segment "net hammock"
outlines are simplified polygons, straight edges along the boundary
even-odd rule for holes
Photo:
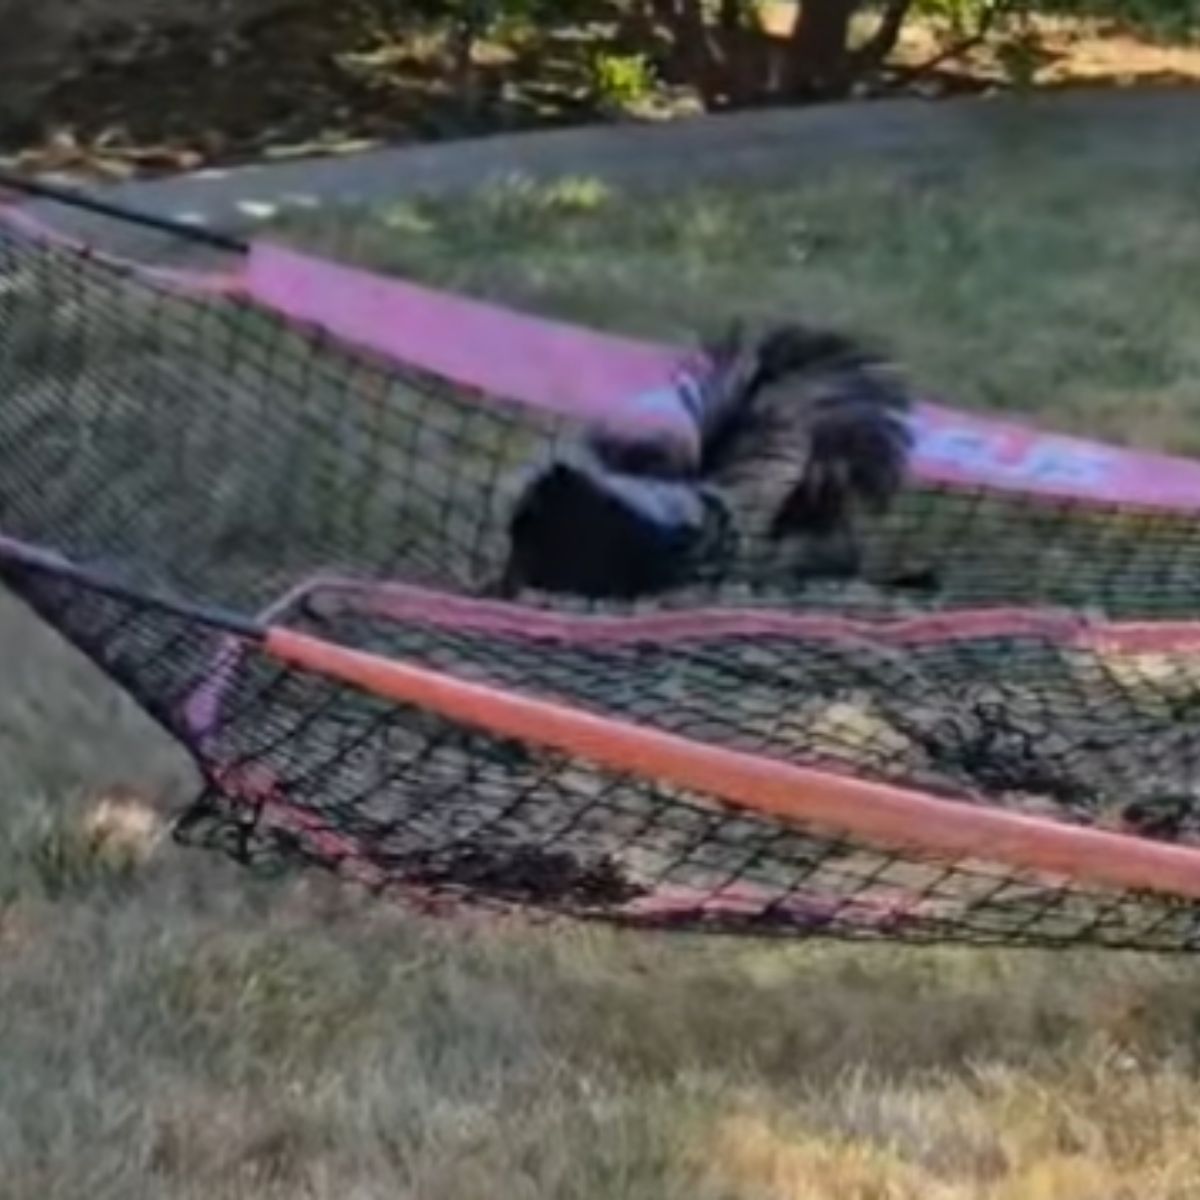
[[[529,463],[549,459],[592,421],[637,420],[679,352],[554,325],[256,243],[225,276],[154,271],[72,244],[11,208],[0,225],[0,579],[130,693],[196,758],[207,787],[178,822],[179,837],[263,866],[316,862],[428,911],[513,907],[644,927],[764,934],[1188,950],[1200,943],[1200,536],[1200,465],[1045,435],[927,405],[918,412],[914,478],[890,513],[863,528],[860,577],[798,581],[794,560],[767,538],[744,537],[716,570],[650,602],[587,605],[533,593],[505,603],[481,595],[505,560],[507,522]]]

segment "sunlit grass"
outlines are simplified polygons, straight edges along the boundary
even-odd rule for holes
[[[1043,107],[1028,112],[983,104],[937,149],[905,144],[892,154],[801,167],[768,186],[734,182],[653,194],[626,194],[585,178],[540,185],[519,177],[494,183],[474,198],[407,201],[364,212],[299,219],[289,236],[358,261],[526,307],[640,335],[689,341],[735,315],[770,318],[791,313],[854,328],[891,348],[925,390],[958,405],[1026,413],[1073,432],[1184,451],[1200,451],[1200,212],[1200,150],[1167,127],[1105,127],[1081,118],[1057,119]]]

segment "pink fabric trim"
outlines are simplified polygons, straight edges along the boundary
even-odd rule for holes
[[[263,624],[286,624],[288,615],[303,602],[318,607],[324,601],[337,610],[403,623],[510,638],[590,647],[677,643],[727,637],[789,637],[900,648],[1000,637],[1044,638],[1065,647],[1124,654],[1200,654],[1200,622],[1091,622],[1067,613],[1009,608],[966,610],[899,619],[866,620],[772,610],[702,609],[625,617],[604,617],[555,613],[501,601],[475,599],[399,583],[374,583],[333,576],[317,576],[296,586],[258,615]],[[182,716],[193,737],[202,742],[215,729],[225,697],[247,649],[238,638],[225,638],[209,673],[182,705]]]
[[[687,356],[681,349],[617,336],[533,316],[325,260],[267,242],[254,243],[241,274],[217,274],[155,268],[95,250],[18,209],[0,207],[0,221],[38,241],[57,245],[183,291],[251,298],[277,314],[318,327],[352,345],[444,377],[464,387],[586,421],[692,440],[695,432],[669,391]],[[1011,421],[924,403],[913,417],[919,439],[913,461],[917,477],[929,482],[1156,509],[1200,512],[1200,462],[1154,453],[1140,452],[1047,432]]]
[[[53,246],[127,273],[132,273],[143,279],[189,293],[230,296],[240,295],[243,289],[243,280],[240,272],[219,273],[160,268],[96,249],[88,244],[56,230],[50,225],[15,206],[0,206],[0,223],[41,244]]]
[[[450,595],[405,584],[357,582],[332,578],[314,580],[305,591],[307,603],[317,605],[327,597],[335,608],[395,621],[515,638],[593,646],[651,642],[664,644],[730,637],[776,636],[900,647],[1004,637],[1038,637],[1076,648],[1125,653],[1200,654],[1200,622],[1093,622],[1066,613],[1010,608],[966,610],[907,618],[867,620],[769,610],[701,609],[626,617],[603,617],[554,613],[510,603]]]
[[[349,343],[440,376],[459,385],[594,423],[614,422],[672,436],[692,436],[686,414],[668,395],[661,404],[645,403],[645,397],[669,387],[684,358],[679,350],[604,334],[561,322],[546,320],[351,267],[331,263],[279,246],[261,242],[252,245],[246,272],[247,291],[257,302],[298,322],[314,324]]]
[[[575,418],[689,436],[685,414],[660,402],[685,357],[680,349],[606,334],[523,314],[260,242],[253,245],[247,268],[247,290],[259,302],[298,321],[316,325],[357,346],[446,377],[456,383]],[[1081,439],[1042,432],[1017,423],[925,404],[914,417],[918,438],[914,469],[926,481],[1159,508],[1200,510],[1200,463],[1165,455],[1134,452]]]

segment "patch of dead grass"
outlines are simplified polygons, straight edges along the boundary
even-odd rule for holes
[[[720,1117],[708,1135],[702,1155],[710,1173],[728,1193],[782,1200],[1085,1200],[1179,1200],[1192,1194],[1200,1174],[1200,1155],[1194,1137],[1195,1079],[1169,1066],[1143,1070],[1126,1055],[1106,1051],[1102,1043],[1092,1047],[1094,1061],[1048,1071],[986,1066],[962,1076],[900,1086],[885,1079],[854,1075],[782,1119],[769,1100]]]

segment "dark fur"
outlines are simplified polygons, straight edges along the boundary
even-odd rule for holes
[[[741,478],[778,486],[767,530],[774,539],[799,536],[845,543],[837,547],[838,573],[856,570],[857,556],[849,532],[855,507],[883,511],[903,484],[912,439],[904,420],[909,398],[873,354],[841,334],[786,324],[751,342],[739,326],[707,349],[702,369],[695,373],[683,397],[698,426],[700,455],[690,457],[677,446],[597,434],[588,439],[591,462],[555,463],[525,490],[510,520],[511,555],[499,590],[509,596],[524,587],[583,596],[633,598],[685,585],[703,563],[728,551],[733,532],[729,512],[712,493],[703,493],[702,517],[675,523],[649,520],[621,498],[633,489],[672,488],[681,505],[700,502],[705,484],[736,486]]]
[[[687,381],[679,384],[679,396],[695,421],[699,455],[689,443],[627,435],[610,429],[598,430],[590,435],[587,442],[603,464],[616,472],[667,479],[695,479],[706,473],[706,462],[712,446],[735,434],[743,403],[760,371],[758,348],[746,342],[739,324],[734,326],[723,338],[706,346],[700,363],[685,373]]]
[[[499,592],[510,597],[524,587],[591,598],[628,599],[659,593],[687,583],[707,556],[718,555],[732,532],[728,511],[718,499],[687,482],[663,483],[632,479],[626,485],[677,488],[684,504],[695,509],[695,520],[673,527],[647,520],[605,486],[603,475],[574,463],[559,462],[540,475],[524,492],[510,520],[510,555]],[[610,483],[620,478],[609,472]]]
[[[753,346],[753,369],[746,370],[744,340],[730,339],[713,353],[708,386],[713,389],[701,474],[717,482],[732,482],[748,476],[780,480],[782,492],[769,523],[769,535],[828,537],[849,527],[855,507],[884,512],[904,483],[913,439],[905,419],[910,397],[877,355],[842,334],[787,324],[770,331]]]

